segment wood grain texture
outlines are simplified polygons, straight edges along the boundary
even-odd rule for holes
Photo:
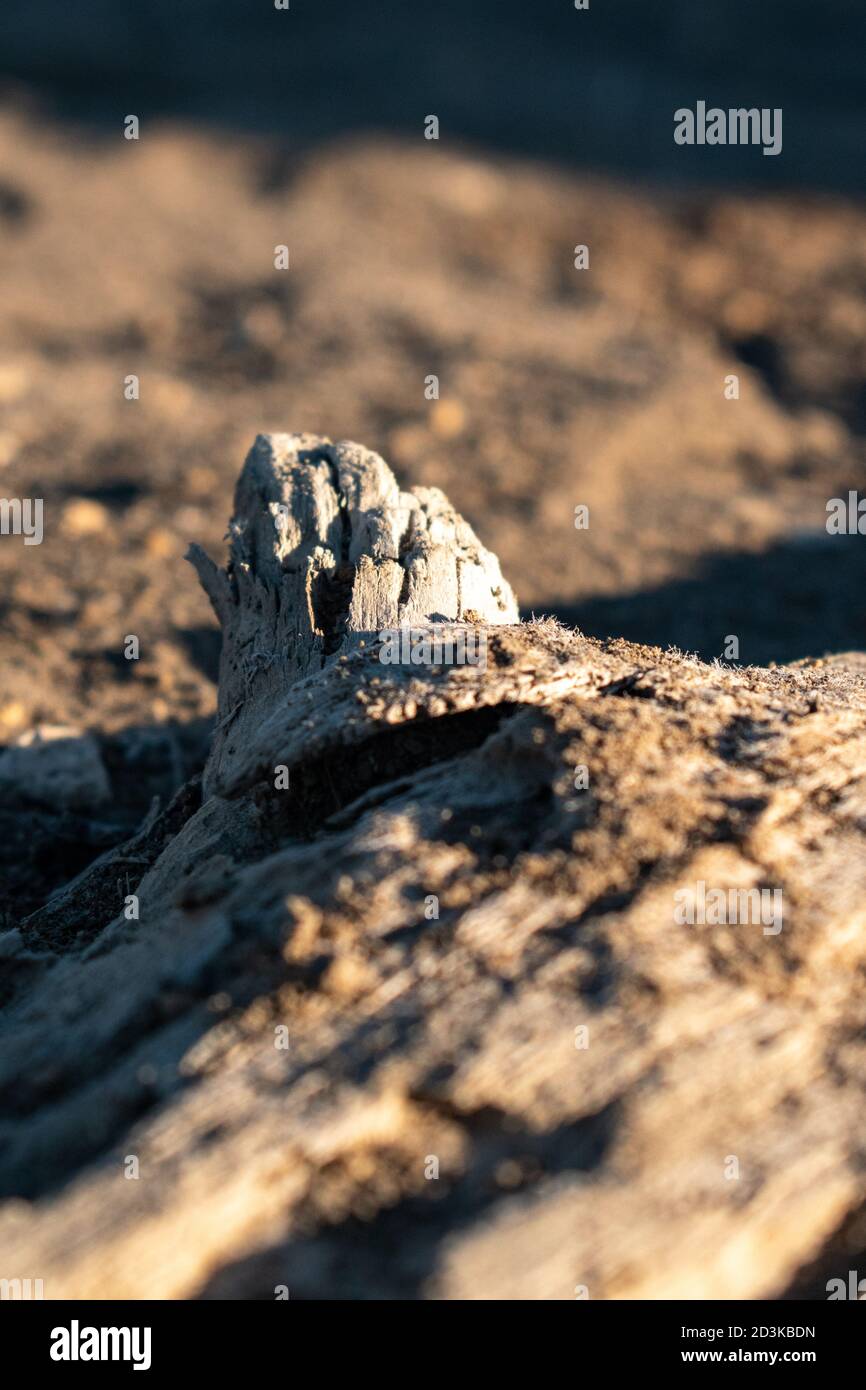
[[[497,564],[436,490],[403,493],[375,454],[301,435],[257,440],[237,486],[228,570],[194,557],[224,628],[219,720],[201,802],[193,792],[141,838],[140,921],[115,917],[66,942],[31,925],[0,937],[7,996],[0,1024],[0,1275],[44,1278],[47,1297],[269,1297],[284,1283],[293,1297],[570,1299],[583,1284],[592,1297],[761,1298],[816,1287],[863,1249],[866,1054],[866,677],[857,655],[772,669],[732,669],[620,641],[592,641],[551,621],[521,623]],[[374,634],[403,621],[486,628],[486,666],[383,666]],[[722,890],[781,892],[782,926],[680,924],[674,895],[702,884]],[[64,910],[80,912],[87,876],[67,891]],[[288,768],[289,789],[275,788],[275,767]]]

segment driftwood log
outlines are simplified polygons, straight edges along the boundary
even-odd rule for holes
[[[588,639],[549,620],[522,622],[497,563],[437,490],[401,491],[383,460],[363,449],[303,435],[258,439],[238,483],[227,570],[191,553],[224,630],[218,721],[208,766],[126,844],[99,860],[1,941],[3,1007],[0,1030],[0,1278],[43,1278],[46,1298],[295,1297],[513,1299],[824,1296],[825,1279],[844,1276],[866,1247],[866,677],[862,657],[836,657],[773,670],[712,667],[680,653]],[[381,632],[403,626],[485,635],[485,663],[383,663]],[[774,904],[774,917],[684,922],[681,907],[715,895],[726,902]]]

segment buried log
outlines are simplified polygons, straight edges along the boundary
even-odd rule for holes
[[[679,653],[587,639],[550,621],[521,623],[497,564],[438,492],[403,493],[375,454],[300,435],[257,440],[237,487],[228,570],[194,556],[224,629],[219,720],[200,799],[190,794],[136,841],[138,920],[127,920],[116,901],[87,931],[61,932],[87,874],[54,907],[50,932],[38,915],[0,939],[9,997],[0,1024],[0,1192],[12,1200],[0,1207],[1,1277],[42,1276],[47,1297],[386,1297],[763,1297],[798,1290],[817,1296],[863,1252],[866,999],[866,678],[853,657],[769,670],[712,667]],[[383,662],[381,633],[406,628],[484,631],[484,663]],[[774,931],[760,913],[769,892]]]

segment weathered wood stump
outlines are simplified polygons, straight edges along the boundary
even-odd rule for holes
[[[201,794],[188,786],[116,856],[137,862],[138,921],[123,916],[110,855],[0,941],[6,1000],[0,1031],[0,1277],[44,1277],[47,1297],[271,1297],[282,1284],[296,1297],[572,1298],[585,1285],[591,1297],[762,1297],[799,1289],[817,1295],[863,1251],[866,915],[866,677],[856,659],[836,658],[770,670],[721,668],[672,652],[587,639],[550,621],[522,623],[495,560],[436,491],[401,492],[384,462],[363,450],[299,435],[257,440],[238,485],[227,572],[193,555],[224,630],[218,726]],[[439,624],[485,630],[486,665],[383,664],[382,629]],[[780,931],[759,920],[696,920],[696,902],[761,903],[761,891],[781,894]]]
[[[259,729],[297,681],[318,674],[339,657],[373,642],[381,631],[438,623],[514,624],[519,611],[497,563],[437,488],[401,492],[390,469],[379,456],[353,443],[336,444],[308,434],[259,436],[247,459],[236,489],[229,570],[221,573],[197,546],[189,552],[223,629],[218,728],[204,783],[208,791],[220,786]]]

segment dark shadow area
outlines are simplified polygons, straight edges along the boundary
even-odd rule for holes
[[[431,718],[420,717],[374,733],[353,746],[350,759],[342,746],[306,760],[292,771],[292,796],[288,799],[266,779],[256,787],[256,799],[274,842],[314,838],[328,827],[331,818],[337,818],[341,827],[350,822],[340,813],[354,806],[358,816],[370,803],[360,800],[383,788],[383,799],[392,796],[398,788],[408,786],[419,770],[479,748],[517,710],[514,705],[505,702]],[[461,830],[453,830],[453,840],[460,842]]]
[[[177,635],[183,644],[189,658],[197,669],[205,676],[216,684],[218,680],[219,664],[222,642],[222,634],[217,626],[200,626],[177,630]]]
[[[93,735],[107,794],[90,803],[85,772],[78,785],[61,764],[57,773],[47,772],[41,779],[23,780],[19,786],[5,785],[0,800],[0,931],[11,929],[36,912],[56,892],[105,854],[135,834],[157,802],[166,809],[180,788],[202,769],[210,739],[213,720],[202,718],[185,723],[169,721],[161,725],[132,726],[112,735]],[[116,884],[121,872],[114,866],[109,873],[114,902],[122,904],[123,896]],[[34,762],[51,757],[51,744],[30,749]],[[73,752],[77,743],[87,749],[90,739],[64,741]],[[143,870],[132,867],[136,882]],[[96,920],[96,930],[105,922]]]
[[[758,374],[770,395],[785,410],[795,415],[809,406],[836,414],[855,435],[866,435],[866,387],[861,366],[853,355],[846,359],[841,353],[836,372],[829,374],[816,375],[798,353],[795,342],[761,332],[740,336],[719,333],[719,346],[724,353],[733,353],[739,362]],[[861,281],[857,291],[861,297],[866,287]],[[805,468],[807,463],[803,460],[796,466]]]
[[[123,513],[144,495],[146,490],[144,486],[132,479],[121,478],[103,483],[86,486],[71,484],[55,488],[58,496],[67,498],[84,497],[97,502],[112,512]],[[94,462],[95,468],[101,466],[102,460],[97,458]]]
[[[616,636],[648,645],[676,647],[709,660],[724,659],[726,638],[731,634],[739,637],[739,662],[744,665],[761,665],[866,648],[866,545],[862,536],[810,536],[799,537],[759,554],[733,551],[708,557],[691,577],[671,581],[656,588],[570,604],[538,605],[536,614],[547,613],[593,637]]]
[[[73,7],[61,0],[7,0],[0,15],[0,76],[36,94],[59,114],[96,123],[113,135],[129,112],[146,122],[162,116],[267,131],[286,140],[285,168],[300,147],[345,134],[378,129],[421,139],[425,115],[438,115],[444,141],[469,140],[497,150],[646,178],[812,187],[862,193],[866,188],[866,166],[862,159],[866,9],[850,0],[762,0],[669,0],[654,6],[642,0],[591,0],[588,10],[576,10],[572,1],[442,0],[431,6],[414,1],[292,0],[289,10],[237,0],[138,0],[134,6],[99,0]],[[672,113],[699,100],[710,106],[784,109],[783,153],[765,157],[760,148],[676,146]]]
[[[427,1282],[437,1271],[444,1241],[482,1220],[506,1195],[565,1174],[593,1172],[604,1159],[619,1125],[619,1105],[613,1102],[596,1113],[542,1134],[530,1131],[501,1110],[489,1107],[465,1114],[446,1109],[447,1116],[465,1127],[473,1145],[470,1170],[451,1184],[446,1176],[428,1184],[429,1195],[409,1197],[367,1219],[352,1216],[338,1225],[261,1252],[218,1271],[196,1297],[203,1300],[239,1298],[273,1301],[275,1286],[286,1284],[293,1299],[423,1299]],[[316,1212],[310,1211],[310,1224],[316,1221]],[[388,1154],[382,1153],[382,1164],[387,1166]]]
[[[828,1300],[832,1296],[834,1301],[860,1301],[866,1293],[866,1206],[861,1205],[846,1217],[829,1239],[825,1241],[810,1263],[798,1271],[780,1297],[787,1301],[809,1301]]]

